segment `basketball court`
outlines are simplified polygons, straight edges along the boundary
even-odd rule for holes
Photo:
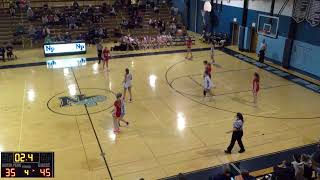
[[[194,61],[184,60],[185,53],[181,53],[176,47],[159,50],[165,52],[153,55],[132,53],[129,57],[115,58],[110,61],[110,72],[103,71],[95,61],[85,61],[81,64],[67,67],[50,67],[44,64],[15,68],[11,66],[1,70],[1,107],[0,111],[3,128],[1,128],[1,151],[51,151],[55,153],[55,179],[111,179],[107,167],[109,168],[113,179],[159,179],[177,174],[222,164],[308,144],[315,142],[319,136],[319,112],[320,98],[319,94],[281,77],[240,60],[219,50],[215,51],[217,65],[213,66],[214,98],[202,100],[202,86],[203,60],[210,60],[210,50],[200,49],[208,46],[197,42],[198,51],[194,52]],[[122,82],[125,68],[129,68],[133,75],[133,103],[127,103],[126,119],[130,122],[129,127],[122,127],[119,135],[114,135],[111,112],[115,93],[122,92]],[[230,135],[225,133],[231,128],[236,112],[243,112],[245,119],[244,142],[247,152],[242,154],[225,155],[223,151],[229,143]],[[251,84],[254,71],[261,75],[261,89],[257,107],[252,102]],[[72,98],[81,94],[85,102],[78,101],[70,105],[63,103],[62,98]],[[15,64],[26,63],[33,57],[26,54],[26,60],[15,61]],[[95,57],[94,48],[85,56]],[[40,58],[36,60],[43,63],[51,58]],[[70,57],[59,57],[58,59],[67,61]],[[80,55],[71,58],[84,58]]]

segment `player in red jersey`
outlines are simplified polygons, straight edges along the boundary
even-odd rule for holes
[[[103,65],[103,70],[106,65],[107,70],[109,70],[108,66],[108,62],[111,56],[111,55],[109,50],[106,46],[103,51],[103,60],[104,58]]]
[[[260,87],[259,88],[260,84],[259,86],[260,82],[260,78],[259,74],[255,72],[254,74],[254,78],[252,84],[253,99],[254,99],[253,103],[256,104],[257,102],[257,97]]]
[[[129,123],[130,122],[125,121],[123,118],[125,114],[124,106],[124,102],[122,98],[122,94],[121,93],[117,93],[116,96],[117,99],[116,100],[114,103],[114,108],[112,112],[114,128],[114,132],[117,133],[121,132],[120,131],[120,121],[121,121],[125,122],[128,127]]]
[[[112,130],[116,133],[119,133],[120,131],[119,124],[119,120],[121,116],[121,98],[122,94],[121,93],[117,93],[119,94],[116,94],[116,98],[117,98],[115,102],[114,103],[114,108],[112,112],[113,120],[114,130]]]
[[[191,37],[188,37],[188,40],[186,42],[187,50],[186,59],[192,60],[193,57],[191,47],[192,49],[192,41]],[[191,55],[190,57],[189,59],[189,55]]]
[[[205,67],[205,74],[207,72],[211,80],[211,70],[212,72],[211,64],[207,61],[203,61],[203,63]]]

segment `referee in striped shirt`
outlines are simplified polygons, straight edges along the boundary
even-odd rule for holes
[[[239,153],[241,153],[245,152],[245,149],[242,142],[243,130],[243,123],[244,125],[243,115],[241,113],[237,113],[236,115],[236,119],[234,123],[233,124],[233,130],[227,132],[227,133],[231,133],[232,131],[232,136],[230,144],[225,152],[225,153],[230,154],[233,148],[236,141],[237,141],[240,147],[240,149]]]

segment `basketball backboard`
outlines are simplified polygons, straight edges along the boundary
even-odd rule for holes
[[[259,14],[258,19],[257,30],[258,34],[271,37],[273,38],[277,38],[278,29],[279,23],[279,18],[275,16],[263,15],[265,14]]]

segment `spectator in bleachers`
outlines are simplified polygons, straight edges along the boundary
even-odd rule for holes
[[[118,15],[117,14],[114,6],[112,6],[111,11],[110,10],[109,15],[114,16]]]
[[[48,35],[50,35],[50,28],[49,30],[48,26],[44,26],[42,30],[42,34],[44,38],[45,37]]]
[[[240,175],[235,177],[235,180],[256,180],[256,178],[250,175],[249,172],[250,171],[244,170],[242,171],[241,171]]]
[[[312,161],[314,165],[314,167],[319,168],[320,168],[320,139],[317,145],[317,149],[316,152],[312,154]]]
[[[71,34],[68,32],[66,32],[64,37],[64,41],[69,42],[73,41],[72,40]]]
[[[85,37],[83,33],[79,33],[76,39],[78,41],[84,41],[85,39]]]
[[[224,166],[223,168],[223,172],[215,175],[213,176],[213,180],[230,180],[232,176],[231,170],[230,170],[229,166]]]
[[[177,31],[177,27],[175,23],[171,23],[170,27],[169,25],[170,34],[173,36],[175,36],[175,35]]]
[[[43,11],[46,12],[47,12],[48,8],[49,8],[48,4],[44,4],[43,7]]]
[[[79,5],[77,1],[78,0],[74,0],[73,5],[74,10],[75,9],[79,9]]]
[[[55,37],[55,41],[58,42],[64,41],[64,39],[62,38],[60,33],[58,33]]]
[[[58,15],[56,13],[54,16],[54,24],[56,25],[60,25],[60,19]]]
[[[295,171],[295,179],[298,180],[304,180],[303,173],[304,175],[304,165],[301,161],[301,155],[297,154],[296,153],[293,157],[294,161],[292,163],[293,167]]]
[[[304,153],[301,157],[301,162],[303,163],[304,167],[304,171],[303,175],[305,179],[305,180],[309,180],[312,179],[313,170],[312,166],[312,162],[310,156],[305,154]]]
[[[16,28],[15,31],[14,35],[17,36],[25,34],[25,30],[24,26],[20,23],[19,23]]]
[[[35,37],[36,29],[32,26],[34,25],[30,25],[28,29],[28,34],[30,38],[34,39]]]
[[[11,42],[8,42],[6,45],[6,51],[8,60],[13,60],[14,58],[13,50],[13,46]]]
[[[283,161],[281,164],[274,166],[274,176],[275,178],[281,180],[279,179],[284,180],[293,180],[295,176],[295,172],[293,168],[290,163],[286,162],[288,161]]]
[[[158,15],[160,11],[158,6],[154,6],[154,13],[156,13]]]
[[[313,167],[315,170],[317,174],[319,180],[320,178],[320,139],[317,145],[317,149],[316,152],[312,154],[312,157]]]
[[[49,24],[48,23],[48,20],[47,15],[43,15],[41,19],[42,20],[42,24],[45,25]]]
[[[74,16],[71,15],[68,20],[68,25],[69,29],[74,29],[78,28],[76,24],[76,20]]]
[[[54,15],[53,14],[49,14],[47,17],[48,21],[49,26],[50,25],[54,25]]]
[[[5,48],[4,47],[0,47],[0,55],[1,59],[5,62]]]
[[[33,21],[34,19],[34,13],[31,7],[29,7],[27,11],[27,14],[28,20]]]
[[[123,19],[121,23],[121,27],[127,29],[128,29],[129,24],[128,20],[124,19]]]
[[[53,42],[49,34],[45,37],[44,43],[48,44]]]
[[[16,11],[14,7],[10,5],[9,12],[9,13],[11,16],[15,16]]]

